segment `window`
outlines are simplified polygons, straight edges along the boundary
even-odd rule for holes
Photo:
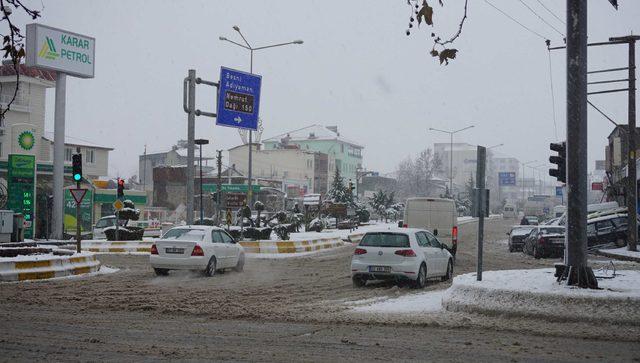
[[[427,233],[427,236],[429,240],[429,244],[431,247],[440,248],[441,248],[441,244],[435,236],[429,233]]]
[[[406,234],[392,233],[387,233],[384,232],[380,233],[367,233],[362,240],[359,245],[361,246],[382,247],[395,247],[397,248],[410,247],[409,240],[408,236]]]
[[[422,247],[429,247],[429,242],[427,237],[425,233],[423,232],[420,232],[416,233],[416,238],[419,246]]]
[[[193,241],[202,241],[204,237],[204,231],[199,229],[177,228],[168,230],[163,237],[163,239],[171,239]]]
[[[212,242],[215,243],[224,243],[219,231],[214,231],[216,230],[212,231]]]
[[[604,221],[596,222],[596,229],[598,234],[604,234],[609,233],[613,231],[614,227],[611,221],[612,220],[606,220]]]
[[[85,162],[88,163],[92,164],[95,163],[95,150],[91,149],[86,149],[85,152]]]
[[[344,153],[344,146],[345,145],[341,144],[341,152]]]
[[[587,235],[591,235],[592,236],[596,234],[596,230],[595,223],[589,223],[587,226]]]
[[[234,243],[234,242],[233,238],[226,233],[227,232],[221,231],[220,234],[224,243]]]
[[[65,159],[63,160],[70,162],[72,161],[73,149],[71,148],[65,148]]]

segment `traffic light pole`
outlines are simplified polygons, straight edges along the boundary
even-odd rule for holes
[[[82,224],[81,217],[81,203],[80,203],[76,201],[76,245],[77,253],[81,253],[81,222]],[[76,185],[77,189],[81,189],[81,179],[76,181]],[[76,148],[76,152],[80,157],[80,161],[81,159],[80,146]]]

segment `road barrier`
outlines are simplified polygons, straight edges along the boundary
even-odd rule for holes
[[[96,272],[100,269],[100,263],[94,253],[85,253],[65,255],[55,255],[51,254],[43,255],[30,255],[0,260],[0,281],[15,281],[34,280],[77,275]]]
[[[95,240],[81,241],[81,246],[83,251],[102,253],[130,253],[134,252],[139,253],[149,253],[154,241],[150,240],[134,241],[117,241]]]
[[[309,252],[338,247],[344,245],[343,241],[340,238],[336,237],[334,238],[325,238],[309,240],[291,241],[269,241],[265,240],[257,241],[242,241],[238,243],[244,247],[245,252],[250,253],[270,253],[285,254]]]

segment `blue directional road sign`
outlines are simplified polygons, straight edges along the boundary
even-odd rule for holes
[[[499,172],[499,185],[501,186],[516,185],[516,173],[514,172]]]
[[[561,197],[563,196],[563,187],[561,186],[556,186],[555,193],[556,196]]]
[[[245,129],[257,130],[258,125],[259,103],[260,98],[261,76],[239,71],[224,67],[221,68],[217,109],[216,125]]]

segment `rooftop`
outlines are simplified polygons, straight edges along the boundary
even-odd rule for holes
[[[21,63],[18,67],[20,75],[40,79],[47,81],[55,82],[56,76],[56,72],[52,71],[44,70],[33,67],[28,67]],[[16,70],[12,64],[2,64],[0,67],[0,77],[15,76],[16,74]]]
[[[337,130],[337,127],[331,127],[331,128],[316,124],[305,127],[274,136],[263,141],[264,142],[281,142],[283,138],[288,138],[288,141],[296,142],[297,141],[322,140],[334,140],[343,142],[359,148],[364,148],[363,146],[349,139],[342,137]]]
[[[105,146],[94,143],[93,142],[78,138],[67,135],[65,135],[65,144],[68,145],[79,146],[99,149],[114,150],[112,147]],[[54,141],[54,133],[50,131],[44,131],[43,139],[50,141],[52,144]]]

